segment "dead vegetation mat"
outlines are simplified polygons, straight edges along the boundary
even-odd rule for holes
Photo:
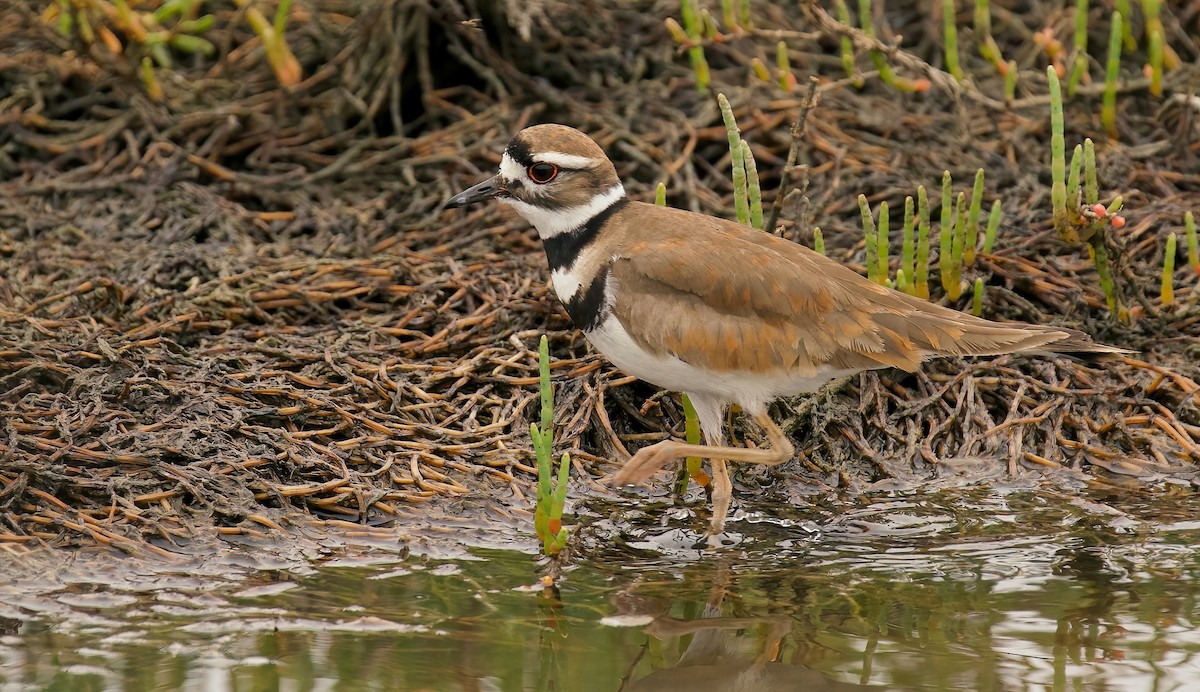
[[[175,549],[198,531],[269,532],[295,520],[377,526],[404,521],[432,507],[513,517],[527,510],[534,476],[527,424],[537,418],[536,342],[550,334],[557,394],[556,441],[574,460],[574,498],[608,492],[595,482],[637,446],[683,432],[678,402],[620,374],[589,349],[549,292],[544,260],[532,231],[505,210],[446,213],[439,205],[453,192],[490,174],[510,133],[535,121],[563,121],[590,131],[614,158],[631,194],[644,198],[666,180],[671,204],[727,216],[731,207],[725,134],[711,94],[699,94],[653,3],[506,3],[378,1],[297,3],[286,35],[306,74],[296,87],[279,88],[237,6],[215,3],[217,57],[158,71],[166,99],[151,101],[132,66],[136,61],[59,35],[40,18],[41,4],[8,2],[0,35],[0,285],[0,549],[101,542],[131,551]],[[804,243],[819,223],[833,255],[851,264],[863,259],[855,196],[898,202],[922,183],[933,189],[944,167],[965,182],[980,165],[1008,211],[995,255],[982,255],[967,274],[987,280],[986,315],[1075,326],[1140,354],[1098,366],[1061,357],[938,362],[918,374],[870,373],[774,409],[805,454],[780,472],[744,474],[741,482],[800,495],[1018,477],[1077,486],[1191,492],[1200,455],[1200,318],[1195,277],[1181,265],[1172,310],[1157,303],[1161,239],[1187,208],[1200,211],[1199,114],[1172,100],[1196,74],[1196,2],[1171,15],[1168,38],[1184,62],[1155,99],[1132,72],[1122,86],[1120,140],[1099,145],[1102,197],[1124,193],[1129,224],[1113,242],[1123,299],[1141,313],[1131,325],[1109,318],[1089,259],[1049,231],[1048,109],[1033,79],[1011,107],[980,95],[999,89],[978,64],[979,86],[960,86],[941,78],[935,18],[890,3],[882,39],[905,36],[895,62],[935,83],[925,95],[903,95],[870,78],[861,92],[845,82],[820,6],[755,4],[756,27],[708,47],[716,88],[728,94],[757,159],[768,201],[775,198],[803,96],[749,78],[750,58],[771,61],[776,40],[788,40],[798,74],[820,78],[819,97],[799,149],[809,186],[783,206],[782,233]],[[1016,51],[1042,25],[1068,31],[1055,3],[993,3],[1006,8],[996,32],[1032,75],[1040,56]],[[1068,104],[1068,139],[1099,135],[1096,97],[1088,90]]]

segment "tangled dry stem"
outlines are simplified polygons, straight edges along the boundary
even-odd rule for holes
[[[382,0],[366,6],[328,1],[292,18],[287,39],[307,71],[299,87],[280,90],[233,6],[223,10],[212,39],[224,51],[217,62],[161,74],[168,100],[151,102],[117,57],[59,38],[26,7],[2,31],[0,166],[12,179],[0,192],[0,547],[99,542],[133,552],[170,550],[207,526],[225,533],[274,531],[297,517],[362,526],[401,522],[431,504],[508,514],[525,510],[533,476],[527,424],[536,417],[536,338],[550,333],[558,401],[556,440],[575,460],[579,496],[632,447],[683,432],[676,402],[615,371],[587,348],[548,292],[541,250],[521,223],[493,209],[462,215],[440,211],[442,200],[492,167],[510,132],[536,119],[566,121],[591,131],[617,162],[632,194],[645,196],[666,180],[673,204],[720,214],[730,207],[723,128],[710,98],[697,96],[656,15],[633,4],[584,18],[558,5],[505,6],[475,22],[473,3]],[[1131,328],[1109,323],[1088,259],[1058,243],[1043,214],[1046,118],[1035,98],[1005,109],[945,82],[921,25],[895,28],[915,43],[890,50],[899,67],[937,78],[931,97],[906,99],[877,84],[859,94],[837,78],[838,60],[825,50],[841,31],[809,4],[793,12],[767,6],[761,28],[708,48],[718,83],[730,94],[770,196],[792,146],[789,129],[804,99],[764,85],[744,88],[751,57],[767,58],[783,33],[819,76],[822,96],[798,149],[809,185],[803,202],[840,260],[862,259],[854,197],[901,198],[948,166],[958,173],[986,165],[990,190],[1001,190],[1010,214],[997,254],[979,258],[992,316],[1074,324],[1145,355],[1099,366],[1062,358],[940,363],[916,375],[866,374],[805,402],[783,402],[776,411],[805,453],[783,482],[860,489],[882,481],[910,486],[941,477],[980,479],[1020,474],[1107,487],[1191,482],[1200,454],[1197,288],[1180,267],[1174,312],[1156,307],[1157,235],[1181,208],[1200,208],[1200,181],[1187,117],[1152,118],[1134,79],[1125,120],[1129,142],[1101,153],[1108,190],[1148,190],[1126,198],[1132,221],[1119,239],[1122,285],[1146,315]],[[782,232],[807,242],[812,228],[785,204]]]

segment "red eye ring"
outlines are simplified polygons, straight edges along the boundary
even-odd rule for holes
[[[553,164],[542,162],[538,162],[529,166],[527,170],[527,174],[534,183],[541,184],[546,184],[552,181],[557,175],[559,171],[558,167]]]

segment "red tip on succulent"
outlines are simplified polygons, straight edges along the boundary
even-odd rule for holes
[[[1092,206],[1091,209],[1096,216],[1100,218],[1103,218],[1107,216],[1107,211],[1106,207],[1102,204],[1097,203]]]
[[[1126,219],[1122,216],[1116,215],[1111,218],[1111,224],[1114,228],[1118,229],[1123,228],[1126,224]]]

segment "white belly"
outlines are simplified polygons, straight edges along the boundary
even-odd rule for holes
[[[586,334],[589,341],[619,369],[638,378],[669,390],[713,395],[727,402],[735,402],[747,410],[758,410],[777,397],[816,391],[832,379],[855,371],[820,367],[815,375],[804,377],[786,373],[766,374],[743,372],[715,372],[691,365],[674,356],[653,354],[643,349],[634,341],[615,317],[610,314],[600,327]]]

